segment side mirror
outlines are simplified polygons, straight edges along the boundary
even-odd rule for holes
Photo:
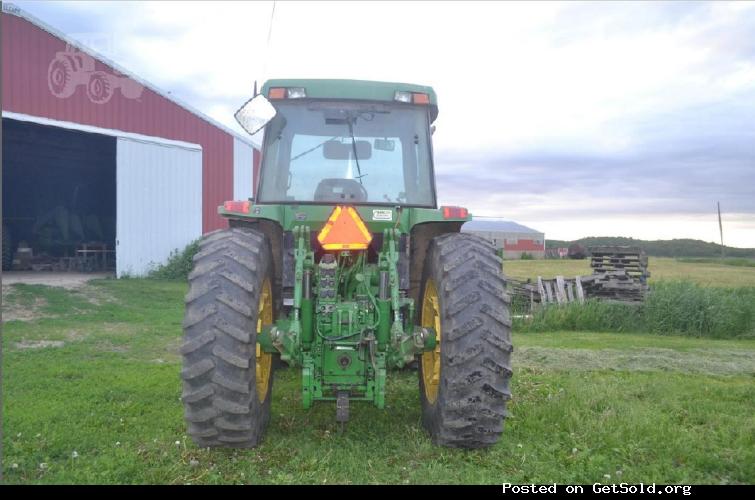
[[[244,130],[252,136],[262,129],[276,116],[277,112],[273,106],[264,95],[258,94],[247,102],[235,113],[234,117]]]

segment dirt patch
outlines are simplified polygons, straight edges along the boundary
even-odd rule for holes
[[[66,337],[68,341],[79,341],[84,339],[87,335],[86,333],[80,330],[68,330],[70,331],[66,332]]]
[[[96,326],[98,333],[103,333],[116,336],[126,335],[130,337],[135,337],[145,335],[149,335],[149,331],[141,326],[123,322],[119,323],[114,322],[112,323],[106,323]]]
[[[63,341],[55,341],[45,340],[31,341],[26,340],[14,343],[17,349],[36,349],[52,347],[58,348],[63,347],[64,343]]]
[[[72,289],[80,288],[86,285],[87,282],[94,279],[102,279],[112,277],[112,273],[77,273],[55,272],[33,272],[11,271],[2,273],[2,286],[15,284],[42,285]]]
[[[600,350],[532,347],[524,347],[515,351],[513,361],[516,366],[549,370],[584,371],[606,370],[629,371],[665,371],[728,375],[755,375],[755,351],[751,350],[716,349],[696,349],[688,351],[680,351],[662,348],[638,348],[629,350],[607,349]]]
[[[75,293],[82,297],[88,302],[94,305],[99,306],[108,303],[113,303],[117,301],[114,296],[110,294],[102,287],[94,286],[90,284],[86,284],[75,289]]]
[[[66,333],[66,337],[68,341],[79,341],[84,340],[93,334],[101,334],[114,335],[118,336],[123,335],[133,336],[142,334],[143,332],[132,325],[128,323],[101,323],[103,324],[90,325],[90,329],[69,329]]]
[[[13,285],[19,284],[34,285],[41,285],[65,289],[75,293],[84,300],[94,305],[115,302],[115,298],[110,295],[101,287],[92,286],[88,282],[94,279],[101,279],[113,277],[111,273],[57,273],[35,272],[2,272],[2,296],[3,300],[2,315],[3,322],[18,320],[23,321],[30,321],[46,317],[54,317],[54,315],[43,314],[39,311],[47,305],[46,299],[39,297],[34,299],[33,304],[18,304],[13,300],[14,290]]]
[[[35,298],[33,304],[19,304],[6,299],[13,293],[11,287],[2,285],[2,322],[13,321],[31,321],[45,316],[39,311],[46,306],[47,302],[44,298],[40,297]]]
[[[125,345],[116,345],[111,342],[107,341],[100,341],[95,344],[95,350],[102,352],[107,352],[124,353],[129,351],[129,346]]]
[[[54,318],[59,315],[41,312],[49,305],[46,297],[21,298],[22,294],[16,290],[15,285],[22,282],[6,283],[5,278],[2,287],[2,321],[31,321],[44,318]],[[66,291],[61,293],[69,293],[79,299],[96,306],[100,306],[107,303],[114,303],[118,300],[103,287],[95,286],[83,282],[73,287],[63,286]],[[74,307],[68,311],[72,314],[83,314],[88,312]]]

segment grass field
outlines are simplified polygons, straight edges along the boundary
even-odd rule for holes
[[[755,483],[755,340],[716,340],[629,334],[562,332],[515,334],[513,398],[503,440],[491,450],[469,452],[433,447],[421,427],[416,372],[390,373],[386,411],[356,404],[345,435],[337,434],[332,404],[319,404],[309,411],[301,409],[296,369],[282,370],[276,373],[272,420],[265,443],[258,449],[209,451],[196,448],[185,436],[178,373],[184,283],[146,280],[103,280],[73,291],[17,284],[5,291],[3,309],[19,319],[4,325],[4,449],[3,472],[7,483],[428,483],[576,482]]]
[[[747,266],[736,266],[719,263],[712,259],[700,259],[701,261],[678,260],[669,258],[649,257],[648,268],[651,273],[650,283],[675,280],[688,280],[704,286],[732,287],[755,286],[755,267]],[[568,276],[585,275],[592,274],[589,259],[581,260],[563,259],[565,260],[508,260],[504,262],[504,268],[507,275],[520,280],[531,279],[536,280],[539,275],[545,278],[552,278],[558,275]]]

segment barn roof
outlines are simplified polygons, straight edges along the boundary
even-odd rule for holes
[[[463,231],[489,231],[498,232],[521,233],[544,234],[541,232],[512,221],[489,219],[474,219],[465,223],[462,228]]]
[[[2,13],[16,16],[26,20],[41,29],[62,40],[72,47],[88,54],[118,72],[130,78],[164,98],[230,135],[251,146],[258,147],[250,138],[226,126],[172,95],[120,66],[93,49],[75,40],[14,4],[2,2]]]

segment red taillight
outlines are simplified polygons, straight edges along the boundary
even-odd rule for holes
[[[280,88],[271,88],[269,89],[268,98],[271,99],[285,99],[286,97],[286,88],[282,88],[278,87]]]
[[[246,213],[250,213],[250,201],[224,201],[224,210],[228,212]]]
[[[465,207],[447,206],[441,207],[444,219],[462,219],[468,217],[468,211]]]
[[[429,104],[429,98],[428,94],[422,93],[413,93],[412,96],[413,100],[413,104],[422,104],[426,105]]]

